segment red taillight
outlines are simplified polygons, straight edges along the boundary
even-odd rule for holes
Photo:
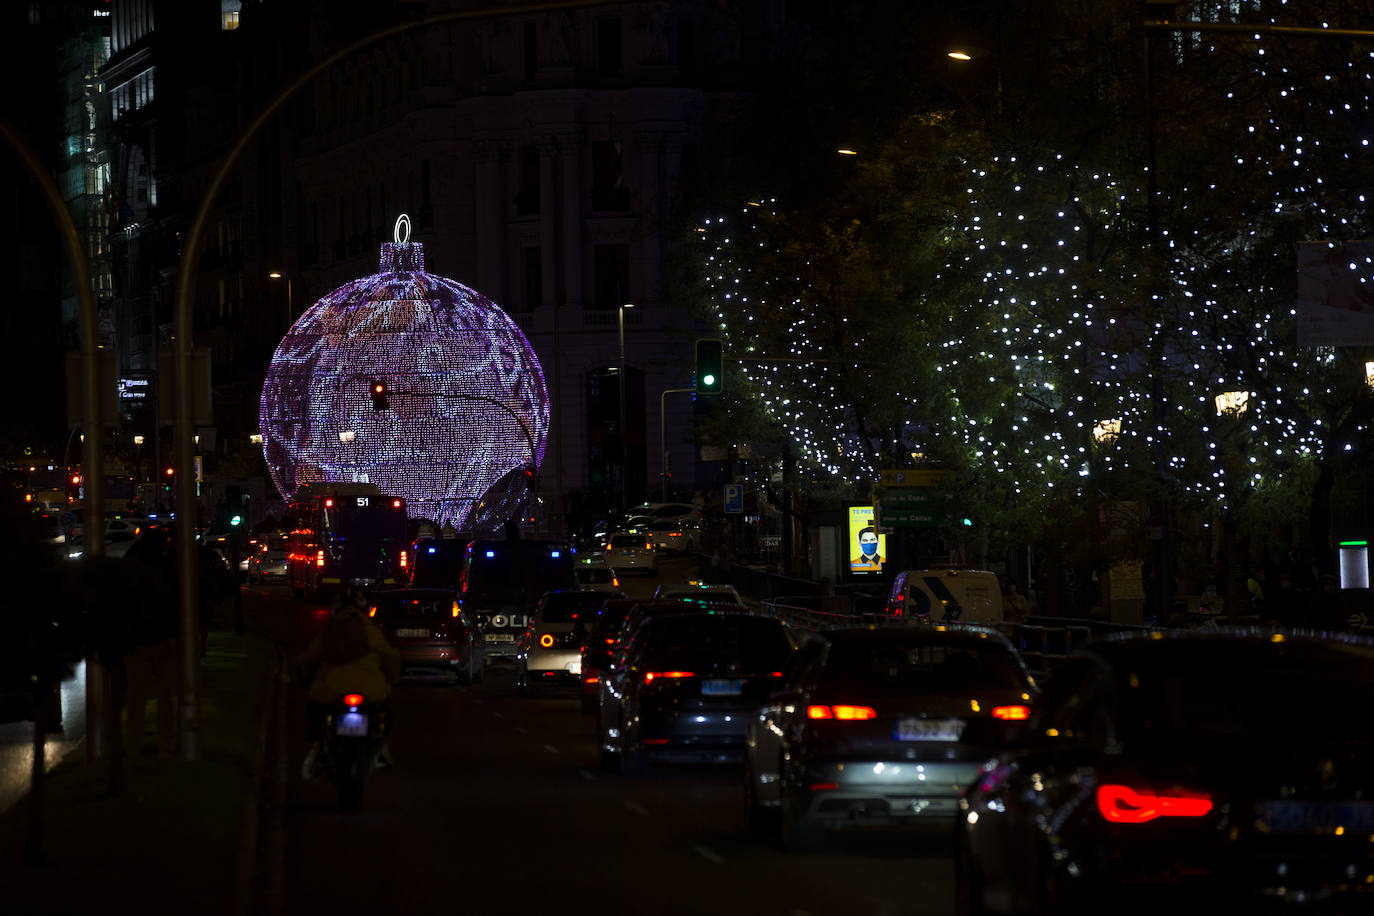
[[[644,684],[646,685],[659,678],[689,678],[695,676],[693,672],[683,671],[667,671],[663,672],[646,672],[644,678]]]
[[[819,791],[828,791],[835,790],[839,788],[838,784],[833,782],[818,782],[810,784],[809,789],[814,792]]]
[[[456,601],[454,601],[451,606],[451,618],[458,618],[460,615],[460,604]]]
[[[377,607],[375,606],[370,607],[368,616],[371,618],[375,618],[377,611]]]
[[[851,721],[858,720],[867,720],[876,718],[876,712],[872,707],[842,704],[834,705],[811,705],[807,707],[807,717],[811,719],[831,719]]]
[[[599,684],[599,677],[594,676],[584,678],[584,684]]]
[[[1028,718],[1030,711],[1029,707],[1022,705],[1009,705],[1007,706],[997,706],[992,709],[991,713],[994,718],[1005,720],[1024,720]]]
[[[544,648],[551,648],[554,644],[554,635],[547,633],[540,635],[539,642],[540,646]]]
[[[400,568],[405,569],[408,565],[408,558],[407,551],[401,550],[399,554],[399,562]]]
[[[325,550],[318,550],[316,558],[316,563],[317,567],[325,567]]]
[[[1115,823],[1144,823],[1163,816],[1198,817],[1208,814],[1212,807],[1211,796],[1205,793],[1177,792],[1170,794],[1156,794],[1150,791],[1139,791],[1120,784],[1106,784],[1098,787],[1096,795],[1098,809],[1104,818]]]
[[[364,702],[364,696],[359,694],[347,694],[342,699],[343,704],[350,707],[356,707],[361,706]]]
[[[669,743],[669,739],[665,738],[646,738],[641,740],[641,744],[648,745],[653,745],[657,746],[666,745]]]

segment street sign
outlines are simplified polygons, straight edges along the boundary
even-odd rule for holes
[[[919,487],[930,488],[947,487],[953,484],[954,476],[952,471],[932,469],[881,469],[880,474],[880,482],[883,487]]]
[[[940,527],[946,525],[946,514],[942,511],[937,511],[925,509],[913,509],[891,508],[885,503],[882,510],[881,521],[884,526],[899,527]]]
[[[885,513],[888,508],[926,508],[943,499],[947,496],[943,491],[927,488],[900,488],[884,494],[882,501]]]
[[[724,484],[723,512],[727,514],[743,514],[743,484]]]

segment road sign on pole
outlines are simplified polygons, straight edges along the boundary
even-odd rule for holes
[[[743,514],[743,484],[724,484],[723,510],[724,514]]]

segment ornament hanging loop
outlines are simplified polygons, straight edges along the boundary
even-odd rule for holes
[[[409,242],[411,230],[411,224],[408,215],[403,213],[397,218],[394,229],[393,237],[396,244],[405,244]]]

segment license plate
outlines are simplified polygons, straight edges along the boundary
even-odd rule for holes
[[[368,733],[368,714],[357,712],[347,712],[339,717],[336,724],[335,733],[342,736],[361,736],[365,737]]]
[[[1257,829],[1262,832],[1278,834],[1332,834],[1339,828],[1344,828],[1342,834],[1367,835],[1374,832],[1374,801],[1271,801],[1256,803]]]
[[[907,718],[898,720],[895,736],[898,741],[958,741],[965,723],[959,719],[930,719]]]
[[[709,696],[733,696],[741,694],[744,681],[737,679],[705,679],[701,685],[701,694]]]
[[[430,630],[414,628],[400,628],[395,631],[396,636],[402,638],[428,638],[430,634]]]
[[[499,643],[510,643],[514,642],[515,638],[513,634],[487,634],[485,638],[486,642]]]
[[[582,663],[580,659],[568,662],[567,667],[568,672],[572,674],[580,674],[582,669]]]

